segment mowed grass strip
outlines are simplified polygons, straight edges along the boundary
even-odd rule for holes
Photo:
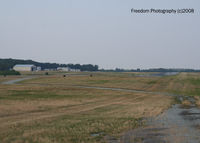
[[[40,84],[28,85],[25,84],[21,85],[0,85],[0,131],[0,138],[2,142],[31,143],[41,143],[45,142],[50,143],[56,142],[61,143],[93,143],[104,142],[104,137],[107,135],[114,136],[118,136],[125,131],[135,128],[142,125],[141,118],[153,116],[157,115],[169,107],[172,101],[170,97],[159,95],[126,92],[106,90],[88,89],[68,87],[56,85],[52,85],[42,86]]]
[[[16,79],[24,77],[23,76],[9,75],[8,77],[8,75],[4,77],[5,76],[0,75],[0,84],[3,82],[11,80],[15,80]]]
[[[119,88],[132,89],[149,91],[162,92],[166,92],[175,94],[179,94],[187,96],[199,96],[200,94],[200,73],[179,73],[178,75],[159,77],[141,77],[135,76],[139,73],[93,73],[93,77],[87,76],[66,76],[68,77],[64,78],[61,76],[56,76],[45,77],[38,79],[33,79],[29,81],[24,81],[24,83],[32,83],[49,84],[49,83],[53,84],[74,85],[94,86]],[[145,73],[148,74],[150,73]]]

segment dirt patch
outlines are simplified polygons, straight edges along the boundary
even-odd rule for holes
[[[143,128],[132,130],[128,132],[119,139],[117,139],[113,137],[108,137],[110,136],[105,137],[106,141],[107,139],[109,143],[163,143],[167,142],[162,138],[166,136],[165,131],[168,128],[162,128],[146,127],[148,128]]]
[[[196,101],[196,105],[199,107],[200,107],[200,96],[194,96],[194,97]]]
[[[196,107],[193,103],[193,101],[192,97],[189,97],[187,102],[190,101],[190,103],[187,108],[186,108],[181,105],[175,105],[171,108],[156,117],[150,118],[145,119],[146,123],[146,127],[137,129],[134,129],[124,133],[120,138],[108,137],[106,139],[108,143],[166,143],[172,142],[181,143],[196,143],[200,142],[200,109]],[[184,98],[186,97],[182,97],[178,96],[178,98],[185,99]]]

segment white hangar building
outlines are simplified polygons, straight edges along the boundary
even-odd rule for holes
[[[16,71],[35,71],[37,69],[35,65],[28,65],[25,64],[21,65],[16,65],[12,68]]]

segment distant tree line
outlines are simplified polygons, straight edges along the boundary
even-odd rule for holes
[[[117,68],[115,69],[109,69],[111,70],[103,69],[98,70],[98,65],[87,64],[83,65],[77,64],[66,64],[48,63],[42,63],[30,60],[11,59],[0,59],[0,71],[7,71],[12,70],[13,66],[17,64],[33,64],[33,65],[41,67],[43,70],[46,69],[57,69],[59,67],[68,67],[72,69],[80,69],[82,71],[95,71],[112,72],[200,72],[200,70],[190,69],[175,69],[169,68],[171,69],[163,68],[145,69],[129,69],[131,70]]]
[[[101,69],[98,71],[109,72],[200,72],[200,70],[192,69],[168,69],[162,68],[148,69],[138,69],[140,68],[136,69],[129,69],[131,70],[117,68],[116,69],[112,70],[114,69],[104,70],[106,69]]]
[[[173,69],[169,68],[171,69],[163,68],[156,68],[152,69],[140,69],[132,70],[130,71],[141,72],[200,72],[200,70],[192,69]]]
[[[42,63],[30,60],[26,60],[14,59],[0,59],[0,71],[6,71],[10,70],[17,64],[33,64],[33,65],[41,67],[43,70],[46,69],[57,69],[59,67],[68,67],[72,69],[80,69],[82,71],[98,71],[98,67],[97,65],[87,64],[83,65],[77,64],[65,64],[49,63]]]

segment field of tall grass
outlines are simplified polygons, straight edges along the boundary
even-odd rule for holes
[[[158,77],[146,79],[141,77],[134,77],[132,73],[128,74],[120,73],[116,74],[112,73],[92,73],[93,75],[91,78],[90,73],[85,75],[69,76],[63,77],[62,74],[57,75],[41,76],[30,80],[24,81],[19,84],[7,85],[0,84],[0,138],[2,142],[7,143],[15,142],[16,143],[56,143],[97,143],[106,142],[106,136],[112,136],[117,137],[124,132],[144,125],[141,118],[156,116],[168,108],[169,108],[173,101],[171,97],[160,94],[133,92],[86,88],[81,88],[73,86],[74,85],[100,86],[107,87],[134,88],[134,85],[137,85],[138,89],[146,89],[143,87],[150,87],[150,85],[157,83]],[[5,78],[1,81],[9,80],[9,76]],[[142,83],[137,83],[139,81]]]

